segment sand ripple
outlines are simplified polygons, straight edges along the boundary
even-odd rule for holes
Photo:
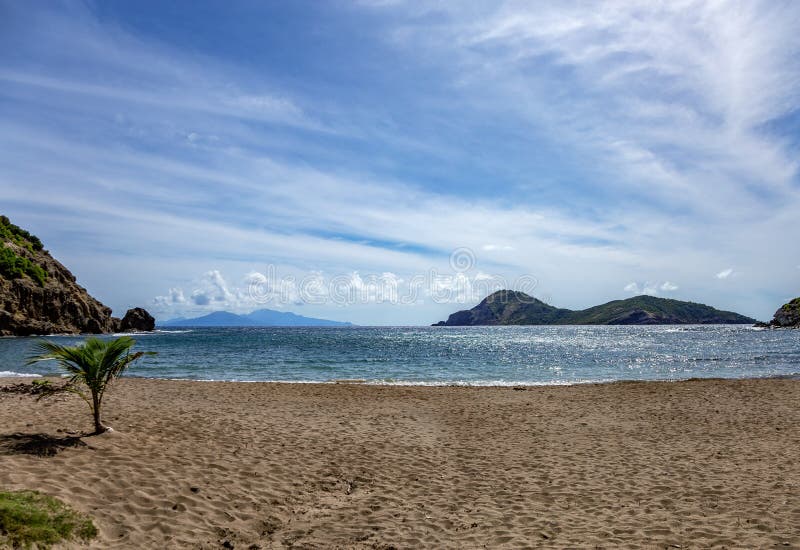
[[[117,384],[107,402],[107,422],[115,428],[114,433],[78,439],[69,431],[90,429],[84,403],[69,396],[41,403],[26,395],[0,394],[0,487],[39,489],[59,497],[95,518],[101,535],[91,546],[98,548],[574,548],[800,548],[800,382],[789,380],[634,383],[548,388],[460,388],[214,383],[126,379]],[[26,452],[43,440],[54,452]]]

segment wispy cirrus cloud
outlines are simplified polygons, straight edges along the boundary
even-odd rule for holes
[[[435,18],[415,18],[423,9],[419,3],[407,4],[405,23],[393,38],[405,48],[424,48],[432,56],[448,57],[455,66],[454,85],[475,95],[478,108],[497,108],[493,98],[505,98],[504,107],[523,115],[531,132],[544,129],[568,146],[584,151],[593,160],[608,164],[618,174],[613,183],[645,198],[663,200],[697,209],[702,198],[716,197],[716,203],[702,205],[704,209],[722,217],[732,204],[738,214],[745,208],[737,201],[749,197],[771,204],[796,192],[797,165],[790,140],[763,127],[797,112],[800,96],[798,85],[800,39],[795,32],[800,17],[792,5],[765,2],[608,2],[588,10],[584,3],[568,2],[532,7],[529,3],[511,1],[470,9],[463,4],[422,4]]]

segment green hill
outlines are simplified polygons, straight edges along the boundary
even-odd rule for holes
[[[502,290],[490,295],[474,308],[453,313],[446,321],[439,322],[434,326],[511,325],[641,325],[664,324],[753,324],[755,320],[733,312],[721,311],[707,305],[643,295],[623,300],[619,300],[577,311],[553,307],[522,292]]]

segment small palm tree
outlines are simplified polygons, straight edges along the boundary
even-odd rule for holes
[[[48,360],[56,360],[61,368],[72,376],[64,386],[40,395],[45,397],[61,391],[67,391],[77,394],[90,406],[93,416],[96,435],[109,429],[101,422],[101,410],[104,393],[109,383],[135,361],[144,355],[153,355],[155,352],[130,352],[130,348],[135,344],[135,340],[129,336],[123,336],[116,339],[108,341],[93,337],[89,338],[82,344],[74,346],[64,346],[43,340],[36,345],[44,353],[30,358],[28,364]]]

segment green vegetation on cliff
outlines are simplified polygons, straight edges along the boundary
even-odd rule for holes
[[[7,216],[0,215],[0,240],[12,242],[31,251],[40,251],[44,248],[40,239],[12,223]]]
[[[650,296],[639,296],[623,300],[618,300],[583,310],[577,311],[553,307],[521,292],[502,290],[490,295],[474,308],[454,313],[446,320],[437,324],[442,326],[497,325],[575,325],[588,324],[592,325],[649,324],[752,324],[754,320],[733,312],[721,311],[707,305]]]
[[[26,258],[18,255],[9,247],[3,246],[0,250],[0,275],[8,279],[14,279],[21,278],[26,275],[37,282],[43,287],[47,278],[47,272],[41,267],[35,264]]]
[[[0,249],[0,275],[8,279],[16,279],[27,276],[36,281],[43,287],[48,275],[46,270],[29,259],[17,253],[10,243],[26,250],[32,253],[41,251],[43,246],[40,240],[35,236],[13,224],[6,216],[0,216],[0,241],[4,241]]]

